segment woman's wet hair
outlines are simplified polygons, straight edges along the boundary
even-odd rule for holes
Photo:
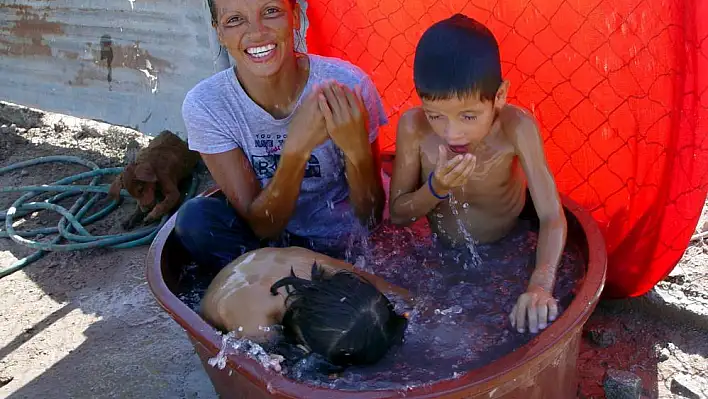
[[[368,281],[353,273],[346,271],[339,271],[331,275],[326,275],[322,267],[314,263],[311,272],[311,281],[296,277],[291,267],[291,275],[276,282],[270,288],[272,294],[277,295],[278,288],[285,287],[287,293],[285,314],[281,323],[285,337],[289,341],[306,347],[311,351],[320,355],[335,366],[363,365],[375,363],[385,355],[391,346],[402,342],[407,320],[404,316],[397,314],[392,303]]]
[[[218,17],[216,9],[214,2],[216,0],[207,0],[207,4],[210,11],[212,25],[216,25],[218,20]]]

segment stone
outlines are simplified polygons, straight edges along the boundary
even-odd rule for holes
[[[53,127],[55,132],[58,133],[60,133],[68,129],[65,123],[61,120],[59,122],[55,123]]]
[[[15,377],[9,376],[0,376],[0,387],[2,387],[10,383],[14,378]]]
[[[609,329],[602,328],[598,327],[594,327],[586,331],[586,338],[590,340],[591,343],[602,348],[605,348],[614,345],[616,341],[616,337],[615,332]]]
[[[642,391],[642,382],[640,377],[633,373],[626,371],[612,369],[608,369],[605,374],[603,381],[603,385],[605,393],[607,399],[640,399]]]
[[[695,382],[695,379],[688,375],[684,374],[677,374],[672,377],[670,384],[670,388],[671,392],[683,398],[694,399],[701,399],[701,393],[700,389]]]
[[[681,285],[685,284],[686,280],[686,276],[683,274],[679,274],[678,273],[667,276],[665,280],[670,283],[674,284]]]
[[[671,354],[671,351],[667,348],[655,347],[655,352],[654,350],[655,357],[659,363],[666,361],[670,358]]]

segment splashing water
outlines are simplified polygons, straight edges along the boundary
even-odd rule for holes
[[[407,227],[384,225],[368,239],[363,247],[352,245],[347,254],[350,262],[412,292],[416,298],[414,307],[393,296],[389,297],[398,312],[408,312],[409,323],[403,345],[393,347],[381,361],[373,366],[348,368],[335,376],[321,369],[321,360],[311,357],[297,359],[273,360],[274,347],[261,347],[247,340],[231,337],[213,361],[214,366],[221,366],[220,358],[235,350],[257,360],[265,367],[275,370],[274,360],[288,378],[307,384],[345,390],[406,389],[442,380],[456,378],[468,371],[486,365],[528,343],[535,335],[515,332],[509,324],[508,315],[519,296],[524,292],[534,267],[537,233],[529,228],[528,222],[522,222],[499,243],[475,245],[475,252],[480,257],[474,268],[466,268],[459,266],[471,257],[469,248],[451,249],[442,247],[432,236],[426,221],[422,219]],[[554,293],[561,311],[569,306],[584,272],[584,261],[578,246],[569,241],[560,263]],[[179,298],[195,310],[210,280],[208,276],[199,276],[197,267],[187,268],[180,282]]]
[[[278,372],[282,371],[281,363],[284,359],[281,355],[270,354],[261,346],[247,339],[238,339],[235,332],[222,335],[222,341],[220,350],[215,357],[208,359],[208,364],[213,367],[216,367],[222,370],[226,367],[227,358],[230,353],[240,353],[245,354],[252,359],[257,360],[265,369],[272,369]]]
[[[462,264],[465,269],[469,269],[470,266],[475,267],[481,264],[482,260],[476,248],[478,241],[473,238],[462,221],[462,219],[459,215],[458,202],[453,196],[450,200],[450,209],[456,220],[458,227],[464,238],[466,246],[469,252],[470,257]],[[469,204],[465,203],[462,209],[467,209]]]

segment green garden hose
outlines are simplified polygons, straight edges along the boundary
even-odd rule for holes
[[[99,211],[91,215],[85,215],[99,199],[107,195],[110,184],[98,184],[102,176],[119,174],[123,167],[100,168],[94,163],[74,156],[49,156],[16,163],[0,168],[0,174],[35,165],[54,162],[73,163],[82,165],[92,170],[61,179],[49,185],[37,185],[0,188],[0,193],[17,192],[27,192],[11,204],[11,208],[0,212],[0,220],[5,220],[4,230],[0,230],[0,238],[9,238],[18,243],[37,250],[31,255],[19,260],[12,265],[0,270],[0,278],[10,275],[37,260],[50,251],[74,251],[92,248],[107,247],[118,249],[130,248],[151,243],[158,231],[168,219],[170,215],[165,215],[157,225],[143,227],[136,230],[120,234],[96,236],[90,234],[84,226],[89,225],[103,218],[117,208],[120,201],[114,201]],[[41,210],[49,210],[57,212],[62,215],[57,227],[42,228],[28,231],[17,232],[12,225],[14,219]],[[197,172],[193,172],[191,183],[184,200],[194,197],[198,186]],[[68,210],[55,202],[79,194],[81,195]],[[60,193],[42,202],[27,202],[43,192],[57,192]],[[51,241],[45,242],[29,239],[51,234],[58,234]],[[89,185],[75,185],[71,183],[92,177]],[[126,190],[120,190],[121,197],[131,196]],[[69,243],[60,244],[63,238]]]

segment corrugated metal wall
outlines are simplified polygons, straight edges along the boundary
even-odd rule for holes
[[[228,66],[228,56],[215,60],[218,49],[212,30],[205,0],[59,0],[40,1],[19,0],[0,0],[0,99],[38,108],[134,127],[152,136],[165,128],[184,134],[180,110],[185,93],[200,80]]]

